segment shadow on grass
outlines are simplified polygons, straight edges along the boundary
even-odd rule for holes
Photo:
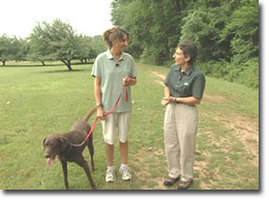
[[[60,73],[71,72],[75,72],[88,71],[89,69],[90,64],[89,63],[85,64],[78,63],[76,64],[72,64],[72,70],[69,70],[66,65],[62,64],[48,64],[44,66],[42,65],[33,65],[29,64],[19,65],[12,65],[0,66],[0,68],[16,68],[20,69],[25,68],[37,68],[48,69],[58,67],[60,68],[54,70],[48,71],[42,71],[38,73]],[[85,68],[83,69],[75,69],[76,66],[82,66],[80,65],[85,65]]]
[[[4,65],[0,65],[0,67],[7,68],[22,68],[26,67],[24,68],[33,67],[45,67],[43,68],[52,67],[59,66],[66,67],[66,65],[62,63],[50,63],[45,65],[39,64],[13,64],[2,66]],[[87,65],[92,65],[93,63],[94,62],[81,63],[76,62],[72,63],[72,66]]]
[[[1,66],[0,67],[5,68],[21,68],[36,67],[45,67],[43,68],[50,67],[60,66],[64,66],[66,65],[62,64],[58,63],[60,64],[48,64],[44,65],[40,64],[41,65],[37,64],[13,64],[9,65]]]
[[[49,71],[43,71],[39,73],[43,73],[47,74],[54,73],[66,73],[66,72],[70,73],[75,72],[88,71],[88,69],[72,69],[74,70],[63,69],[59,70],[61,69],[57,70]]]

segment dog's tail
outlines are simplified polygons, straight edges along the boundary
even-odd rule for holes
[[[83,119],[83,120],[88,121],[93,114],[97,111],[97,107],[93,107],[89,112]]]

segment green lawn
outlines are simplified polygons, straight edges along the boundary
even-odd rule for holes
[[[56,161],[55,165],[51,167],[47,166],[42,145],[43,138],[50,134],[67,132],[75,121],[83,117],[95,103],[93,91],[93,79],[90,75],[92,65],[77,65],[73,66],[74,71],[70,72],[65,66],[58,66],[54,65],[45,67],[37,66],[24,66],[14,65],[12,66],[0,67],[0,189],[39,190],[60,190],[64,188],[63,177],[60,162]],[[244,86],[207,77],[207,83],[204,99],[199,107],[200,115],[200,123],[197,138],[197,145],[194,178],[195,182],[189,190],[259,190],[259,150],[258,123],[259,119],[258,106],[259,91]],[[93,172],[93,177],[99,189],[104,190],[172,190],[176,187],[167,188],[162,185],[163,179],[167,176],[167,172],[163,140],[163,120],[165,108],[160,103],[163,93],[162,81],[169,69],[165,67],[161,67],[138,64],[139,68],[139,82],[133,89],[133,117],[130,141],[130,157],[129,164],[132,170],[133,180],[127,183],[122,181],[119,174],[116,183],[105,183],[104,178],[106,167],[105,149],[100,125],[99,123],[94,133],[95,157],[96,171]],[[69,167],[69,182],[71,190],[88,190],[90,186],[82,168],[72,163]],[[116,145],[115,162],[117,169],[121,163],[117,145]],[[84,153],[89,162],[89,154],[87,150]],[[90,122],[94,121],[93,117]]]

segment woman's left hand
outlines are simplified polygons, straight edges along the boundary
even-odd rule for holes
[[[176,102],[176,97],[168,96],[170,97],[165,97],[162,99],[170,103],[175,102]]]
[[[127,76],[124,78],[123,79],[123,84],[124,86],[128,86],[132,85],[133,79],[131,77]]]
[[[168,101],[164,99],[161,101],[161,104],[165,106],[169,104],[169,101]]]

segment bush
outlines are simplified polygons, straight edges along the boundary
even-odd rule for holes
[[[250,60],[243,64],[243,68],[246,69],[240,74],[240,78],[239,81],[246,85],[254,88],[258,88],[259,86],[259,60],[258,58],[254,58]]]
[[[249,60],[244,63],[239,63],[241,62],[234,61],[230,63],[226,61],[223,60],[219,61],[212,61],[204,63],[200,63],[196,66],[201,69],[204,73],[205,75],[212,76],[218,78],[222,78],[222,79],[246,85],[253,88],[258,88],[259,86],[259,58],[257,57]]]
[[[213,61],[215,60],[204,63],[197,64],[198,68],[199,68],[207,75],[219,78],[222,78],[228,75],[229,71],[228,66],[229,68],[229,63],[223,60],[219,61]]]

